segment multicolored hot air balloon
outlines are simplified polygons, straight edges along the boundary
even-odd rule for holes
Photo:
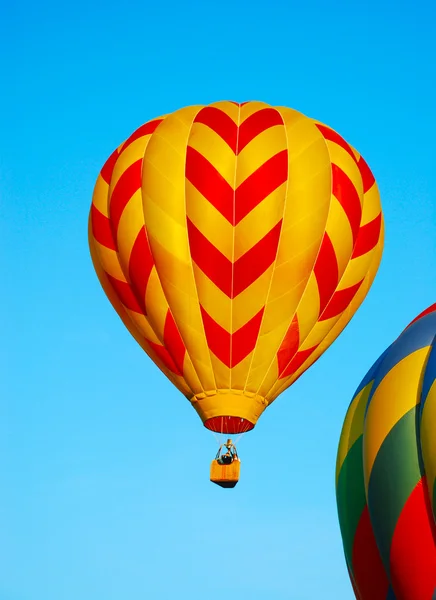
[[[337,499],[340,524],[346,560],[356,597],[360,600],[432,600],[436,598],[436,335],[436,303],[413,321],[375,363],[358,387],[347,413],[342,431],[337,458]]]
[[[206,106],[190,106],[146,123],[117,148],[105,164],[97,180],[91,208],[89,238],[93,262],[103,288],[127,328],[150,357],[194,407],[209,430],[226,433],[241,433],[253,428],[264,409],[314,363],[342,331],[367,294],[380,264],[383,241],[383,224],[378,190],[373,176],[363,158],[332,129],[289,108],[275,108],[260,102],[220,102]]]

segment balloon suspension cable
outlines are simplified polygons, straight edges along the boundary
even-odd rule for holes
[[[221,441],[220,434],[216,432],[211,430],[212,435],[213,434],[218,445],[221,445]]]
[[[239,443],[240,439],[241,441],[246,432],[241,432],[236,439],[234,443],[235,446]]]

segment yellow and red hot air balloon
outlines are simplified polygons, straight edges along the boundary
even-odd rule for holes
[[[418,316],[381,356],[363,379],[352,400],[344,422],[338,451],[336,487],[339,518],[346,560],[355,595],[360,600],[434,600],[436,596],[436,303]]]
[[[378,269],[383,246],[383,223],[378,190],[373,176],[363,158],[332,129],[289,108],[275,108],[260,102],[218,102],[208,106],[190,106],[146,123],[130,136],[109,158],[98,177],[92,202],[89,239],[94,265],[104,290],[127,328],[154,362],[193,405],[207,428],[216,432],[241,433],[253,428],[262,412],[316,360],[343,330],[365,297]]]

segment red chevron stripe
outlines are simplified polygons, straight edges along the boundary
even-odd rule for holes
[[[361,156],[357,164],[359,168],[361,175],[364,189],[364,193],[368,192],[374,184],[375,180],[374,176],[362,156]]]
[[[319,321],[323,321],[332,318],[336,317],[342,313],[349,305],[363,282],[363,280],[356,284],[345,289],[337,291],[334,293],[326,308],[320,316]]]
[[[112,250],[116,250],[116,245],[113,237],[109,218],[105,217],[92,203],[91,210],[91,221],[92,231],[93,235],[97,242],[107,248]]]
[[[288,174],[288,154],[287,150],[283,150],[271,158],[267,161],[247,178],[237,189],[235,195],[235,225],[237,224],[261,202],[287,180]]]
[[[281,379],[294,374],[304,363],[310,356],[315,350],[317,346],[304,350],[297,352],[294,357],[291,361],[284,369],[279,375],[278,379]]]
[[[338,277],[339,277],[337,260],[332,243],[327,233],[325,233],[323,239],[319,253],[314,268],[314,273],[317,281],[320,299],[320,313],[321,315],[334,293],[338,284]]]
[[[159,344],[149,341],[151,340],[146,340],[147,343],[153,351],[154,351],[166,368],[177,375],[182,375],[182,374],[168,351],[165,347]]]
[[[378,550],[369,515],[368,507],[365,506],[357,526],[354,538],[352,553],[352,562],[354,579],[359,592],[359,598],[362,600],[386,600],[389,587],[389,582]]]
[[[234,213],[233,209],[234,201],[234,192],[232,188],[222,176],[208,160],[203,155],[193,148],[188,145],[186,159],[186,178],[231,224],[234,224]]]
[[[193,123],[201,123],[207,126],[223,139],[228,145],[234,153],[236,153],[236,149],[238,134],[238,126],[225,112],[215,107],[205,106],[198,114]]]
[[[110,156],[105,163],[100,173],[104,181],[109,185],[110,183],[114,167],[119,155],[119,152],[117,148]]]
[[[274,261],[276,258],[282,223],[282,218],[261,240],[235,262],[234,267],[234,276],[232,293],[231,297],[235,298],[246,289],[263,274]]]
[[[128,146],[136,140],[144,136],[152,134],[156,129],[159,124],[164,120],[162,119],[156,119],[146,123],[137,129],[124,143],[121,149],[121,152],[124,152]]]
[[[119,299],[126,308],[130,310],[134,311],[140,314],[143,314],[142,308],[140,306],[129,284],[116,279],[110,275],[106,273],[106,275],[110,283]]]
[[[289,327],[279,349],[277,354],[278,368],[278,372],[282,373],[295,355],[297,353],[300,341],[299,340],[299,327],[297,314],[295,314],[290,326]]]
[[[242,327],[233,334],[231,348],[231,366],[233,367],[240,363],[243,359],[251,353],[255,348],[260,328],[264,311],[264,306],[250,321],[249,321]]]
[[[188,218],[187,220],[188,234],[192,259],[208,278],[224,293],[230,298],[235,298],[261,276],[274,261],[276,257],[282,222],[281,220],[254,246],[236,261],[233,265],[201,232]]]
[[[198,229],[188,217],[187,222],[188,234],[191,256],[194,262],[217,287],[230,298],[232,290],[232,264]]]
[[[207,342],[212,353],[230,369],[240,363],[255,347],[262,319],[264,308],[261,309],[254,317],[238,330],[234,334],[230,334],[227,330],[222,327],[201,307],[201,311]]]
[[[139,159],[127,168],[116,184],[111,195],[109,208],[110,212],[110,218],[115,239],[116,238],[119,222],[123,211],[126,206],[135,192],[141,188],[142,180],[142,159]]]
[[[373,220],[360,228],[352,256],[352,258],[356,258],[365,254],[373,249],[377,244],[379,240],[381,231],[382,215],[380,212],[379,215]]]
[[[343,170],[339,168],[336,164],[332,164],[332,192],[339,202],[347,215],[352,231],[354,245],[355,243],[359,232],[362,214],[362,210],[359,195],[353,183]]]
[[[408,498],[398,519],[392,539],[390,551],[390,573],[392,586],[398,599],[429,600],[435,597],[436,583],[436,527],[433,515],[426,480],[424,476],[418,483]]]
[[[264,108],[250,115],[239,127],[238,148],[237,150],[238,154],[256,137],[264,131],[276,125],[284,125],[283,120],[279,112],[272,108]]]
[[[153,258],[144,227],[142,227],[134,243],[129,260],[129,279],[135,292],[135,296],[145,315],[146,315],[145,300],[146,289],[154,262]]]
[[[164,344],[170,353],[177,368],[180,374],[183,374],[184,356],[185,358],[186,349],[179,332],[171,312],[168,309],[164,329]]]
[[[200,306],[206,338],[210,350],[216,357],[228,367],[230,367],[231,362],[230,358],[231,334],[217,323],[205,310],[202,306]]]
[[[353,151],[347,142],[337,133],[333,130],[325,126],[320,124],[316,124],[316,126],[319,130],[325,139],[333,142],[337,144],[347,151],[352,158],[357,163],[355,155]]]

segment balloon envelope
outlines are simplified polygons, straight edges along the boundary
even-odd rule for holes
[[[190,106],[150,121],[133,133],[108,159],[97,180],[91,209],[89,241],[94,265],[103,288],[128,329],[149,356],[192,404],[209,430],[237,433],[251,429],[264,409],[323,353],[341,332],[364,299],[376,273],[382,253],[383,226],[379,195],[373,176],[362,157],[332,129],[288,108],[275,108],[260,102],[220,102],[207,106]]]
[[[343,427],[338,451],[336,488],[339,517],[347,565],[356,595],[359,600],[433,600],[436,596],[436,385],[436,303],[414,320],[376,362],[359,385],[348,410]]]

